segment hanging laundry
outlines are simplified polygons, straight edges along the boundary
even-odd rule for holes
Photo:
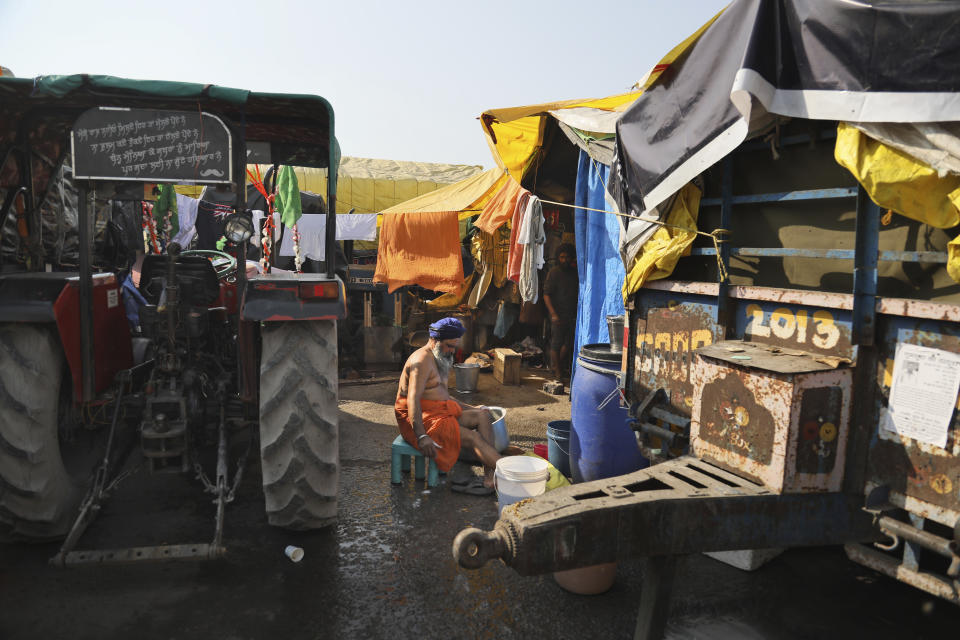
[[[297,225],[300,235],[301,252],[308,258],[320,261],[325,260],[326,222],[326,214],[305,214],[298,221]],[[376,220],[377,214],[342,214],[336,216],[336,241],[355,240],[363,240],[370,241],[376,239]],[[284,256],[294,256],[292,237],[293,233],[284,233],[279,255]],[[255,211],[253,216],[256,224],[264,216],[263,212]],[[279,224],[278,214],[274,213],[275,224]]]
[[[415,284],[433,291],[458,292],[464,279],[460,248],[458,219],[457,212],[431,212],[427,213],[400,213],[383,215],[374,282],[387,283],[390,294],[400,286]]]
[[[304,214],[297,220],[297,227],[300,236],[299,240],[301,256],[317,261],[325,261],[326,214]],[[292,230],[288,227],[284,232],[279,253],[280,256],[295,256]],[[336,220],[340,221],[340,215]]]
[[[277,192],[275,199],[275,209],[280,212],[282,223],[287,227],[291,227],[296,224],[302,215],[302,203],[297,178],[292,166],[284,165],[279,169],[276,186]]]
[[[518,246],[523,247],[522,260],[519,281],[519,291],[523,302],[537,303],[539,296],[539,281],[538,272],[544,265],[544,247],[546,239],[544,228],[544,220],[540,199],[535,196],[531,196],[528,201],[518,237]]]
[[[489,271],[491,279],[488,283],[498,288],[503,286],[507,279],[507,265],[509,249],[510,230],[502,226],[493,234],[489,234],[478,229],[471,241],[471,255],[478,271]]]
[[[496,193],[484,207],[474,225],[484,231],[491,234],[514,216],[518,199],[525,193],[530,193],[511,177],[506,182],[502,188]]]
[[[336,235],[338,241],[349,240],[375,241],[377,232],[377,213],[370,213],[368,214],[340,214],[336,216],[336,220],[337,230]]]
[[[522,261],[522,247],[518,246],[518,241],[520,230],[523,224],[523,219],[531,194],[528,193],[523,195],[518,199],[511,223],[511,228],[509,248],[507,263],[506,278],[514,282],[519,282],[520,269]]]
[[[174,241],[184,248],[188,247],[193,238],[196,234],[196,224],[199,200],[180,194],[176,194],[176,206],[179,222],[179,230],[174,237]]]
[[[307,251],[300,239],[301,227],[297,224],[303,215],[301,195],[296,174],[291,166],[283,165],[278,172],[276,190],[274,201],[275,210],[280,213],[282,223],[291,233],[284,233],[284,245],[289,235],[292,241],[291,249],[292,253],[285,254],[294,256],[295,272],[300,273]],[[317,248],[315,244],[308,248],[313,250],[313,255],[317,255]],[[320,245],[321,249],[323,245],[321,241]],[[280,255],[284,255],[282,249]]]

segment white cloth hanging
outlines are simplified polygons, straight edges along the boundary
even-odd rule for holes
[[[337,231],[336,235],[338,241],[349,240],[357,240],[372,241],[376,240],[377,228],[377,213],[370,213],[368,214],[337,214],[336,219]]]
[[[319,261],[325,261],[326,214],[304,214],[298,221],[297,225],[300,236],[301,253],[304,257]],[[337,241],[352,240],[375,240],[377,231],[377,214],[341,214],[336,216],[337,233],[336,237]],[[292,229],[285,229],[279,256],[294,256],[292,236]]]
[[[325,261],[326,214],[304,214],[297,222],[297,226],[300,236],[300,249],[302,257],[318,261]],[[281,256],[294,256],[293,239],[293,228],[285,228],[279,254]]]
[[[544,266],[544,246],[546,239],[542,209],[542,204],[537,196],[531,195],[527,202],[518,234],[517,243],[523,246],[523,251],[520,269],[519,292],[524,302],[536,303],[539,298],[539,282],[538,271]]]
[[[179,229],[173,240],[183,248],[187,248],[195,235],[196,231],[195,227],[196,223],[199,200],[194,198],[177,193],[176,196]]]

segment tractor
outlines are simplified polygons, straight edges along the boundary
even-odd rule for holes
[[[245,437],[248,451],[259,441],[265,507],[270,525],[296,530],[318,529],[336,522],[339,469],[337,406],[337,320],[346,317],[345,289],[330,258],[317,274],[275,269],[268,251],[248,278],[247,259],[255,224],[247,205],[247,165],[271,166],[260,186],[269,207],[278,168],[288,165],[328,169],[326,256],[335,256],[336,171],[339,160],[332,106],[319,96],[258,93],[209,85],[83,75],[0,80],[0,541],[64,541],[52,563],[60,565],[158,559],[216,558],[223,554],[224,509],[234,496],[248,456],[228,461],[232,444]],[[212,543],[148,546],[103,552],[74,550],[108,496],[128,474],[145,467],[153,474],[193,474],[216,500],[216,524]],[[151,202],[176,185],[204,185],[227,198],[215,221],[227,242],[223,251],[195,250],[176,242],[167,218],[144,215]]]

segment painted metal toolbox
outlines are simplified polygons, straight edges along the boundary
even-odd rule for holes
[[[846,360],[766,344],[727,340],[697,349],[692,373],[695,400],[692,412],[691,439],[694,455],[757,482],[778,493],[798,493],[840,491],[843,478],[845,454],[849,430],[853,368],[844,366]]]

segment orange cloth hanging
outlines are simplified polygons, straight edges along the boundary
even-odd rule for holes
[[[387,283],[389,294],[401,286],[415,284],[433,291],[456,292],[462,286],[464,279],[457,212],[425,212],[384,214],[380,234],[374,282]]]
[[[524,194],[529,192],[520,185],[521,184],[511,177],[506,182],[484,207],[474,226],[491,235],[501,226],[513,217],[519,197]]]
[[[529,200],[530,193],[528,192],[520,196],[517,201],[511,224],[511,234],[507,266],[507,278],[514,282],[519,283],[522,259],[525,246],[518,244],[518,238],[524,211]]]

